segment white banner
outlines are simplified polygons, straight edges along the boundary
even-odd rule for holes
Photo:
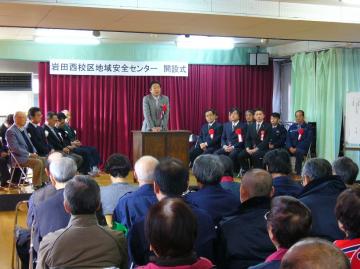
[[[137,61],[111,61],[87,60],[55,59],[50,61],[50,74],[59,75],[92,75],[115,76],[179,76],[188,77],[188,63],[182,62],[167,62]]]

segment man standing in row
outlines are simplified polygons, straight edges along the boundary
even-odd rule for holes
[[[160,82],[156,81],[152,81],[150,84],[150,93],[152,94],[146,95],[143,99],[143,107],[144,119],[141,131],[145,132],[148,131],[157,132],[164,131],[168,131],[169,109],[169,99],[166,95],[161,95],[161,86]]]

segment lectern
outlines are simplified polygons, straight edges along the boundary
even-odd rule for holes
[[[177,131],[155,132],[150,132],[132,131],[133,135],[133,159],[134,163],[142,156],[146,155],[150,155],[155,157],[159,159],[165,157],[172,157],[177,158],[184,162],[187,167],[189,163],[189,137],[191,132],[186,130],[179,130]]]

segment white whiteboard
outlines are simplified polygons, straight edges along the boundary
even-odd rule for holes
[[[345,142],[348,144],[360,144],[360,92],[348,92],[346,98],[346,104],[345,108],[346,112],[345,117]]]

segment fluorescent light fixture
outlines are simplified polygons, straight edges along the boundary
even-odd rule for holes
[[[234,42],[233,38],[223,37],[218,37],[196,36],[191,36],[187,37],[183,35],[177,37],[177,47],[181,48],[202,49],[218,49],[229,50],[234,48]]]
[[[35,35],[35,42],[41,43],[52,44],[62,44],[85,45],[96,45],[100,44],[100,38],[93,36],[93,31],[78,30],[74,30],[52,29],[37,29]]]
[[[360,5],[360,0],[341,0],[342,3],[352,5]]]

